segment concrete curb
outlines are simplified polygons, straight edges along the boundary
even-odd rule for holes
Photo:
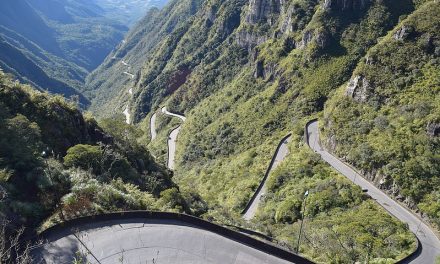
[[[169,165],[170,156],[169,147],[169,140],[171,133],[180,127],[181,127],[184,122],[185,121],[180,118],[175,116],[173,116],[163,112],[162,109],[165,107],[161,107],[161,113],[163,113],[163,114],[171,117],[172,118],[178,118],[180,119],[182,123],[177,126],[176,126],[170,130],[167,134],[167,165],[166,163],[167,168],[171,170],[168,165]],[[178,115],[180,115],[180,114],[178,112]],[[185,117],[182,115],[181,116]]]
[[[404,264],[409,263],[413,260],[417,258],[417,256],[419,256],[422,251],[422,246],[416,234],[413,233],[416,240],[417,245],[415,251],[410,254],[404,258],[396,262],[396,264]],[[308,128],[311,123],[318,121],[317,117],[307,122],[304,128],[304,138],[305,142],[309,147],[310,149]],[[359,176],[363,177],[358,171],[349,164],[346,164],[343,160],[342,162],[353,169]],[[378,204],[383,208],[390,214],[390,212],[384,207],[379,203]],[[340,160],[340,159],[336,157],[336,156],[329,152],[329,154],[336,158],[336,159]],[[394,217],[396,216],[391,215]]]
[[[47,229],[40,234],[41,239],[49,238],[50,236],[74,229],[76,227],[99,222],[113,220],[145,219],[168,220],[175,220],[185,223],[190,224],[196,228],[203,229],[236,241],[253,248],[284,260],[299,264],[310,264],[314,263],[307,259],[285,250],[281,248],[251,237],[242,233],[230,229],[204,220],[196,217],[184,214],[167,212],[143,211],[127,211],[125,212],[118,212],[92,216],[87,216],[73,219],[51,227]]]
[[[252,197],[249,201],[244,209],[243,208],[242,214],[245,214],[252,204],[256,198],[258,194],[263,187],[270,173],[276,158],[278,152],[284,141],[292,135],[292,133],[289,133],[289,134],[282,138],[277,147],[272,158],[263,178],[260,183],[258,187],[255,191]]]

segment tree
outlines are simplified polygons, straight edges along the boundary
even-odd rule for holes
[[[35,123],[28,120],[25,116],[19,114],[14,117],[9,119],[0,120],[0,165],[3,164],[7,165],[13,169],[22,170],[33,168],[38,162],[38,155],[41,142],[40,141],[41,135],[39,126]]]
[[[81,168],[85,170],[91,170],[96,173],[100,171],[100,161],[102,157],[102,151],[100,146],[96,146],[81,144],[79,144],[72,147],[67,150],[67,154],[64,158],[64,165],[68,167],[77,167]]]

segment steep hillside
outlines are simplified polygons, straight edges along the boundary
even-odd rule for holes
[[[94,100],[91,107],[98,115],[109,116],[123,112],[128,98],[127,93],[129,89],[133,88],[135,94],[140,91],[134,87],[137,85],[139,77],[137,73],[141,70],[145,62],[152,60],[148,57],[154,55],[150,50],[161,49],[166,53],[159,52],[164,62],[176,43],[175,37],[179,39],[185,31],[185,26],[191,22],[191,16],[197,11],[201,1],[199,0],[193,0],[189,1],[173,1],[162,10],[154,9],[150,10],[144,18],[130,32],[127,36],[124,42],[119,45],[106,59],[102,65],[87,78],[86,89],[85,94]],[[158,64],[157,67],[163,67]],[[129,75],[134,73],[134,76]]]
[[[130,1],[123,5],[119,2],[105,0],[95,1],[73,0],[19,0],[15,1],[1,1],[0,6],[1,13],[0,20],[0,65],[4,71],[14,74],[20,80],[31,84],[41,89],[64,95],[67,99],[74,95],[80,99],[81,103],[86,107],[89,103],[88,99],[81,94],[86,76],[100,64],[104,59],[123,38],[129,27],[139,19],[139,14],[156,5],[161,6],[167,1]]]
[[[354,71],[349,83],[340,88],[326,106],[323,124],[327,147],[364,172],[368,178],[397,198],[429,218],[440,227],[439,181],[440,177],[440,16],[440,4],[431,2],[425,5],[404,20],[372,49],[368,53]]]
[[[362,194],[359,190],[324,165],[302,142],[305,122],[325,114],[326,135],[335,152],[367,172],[381,167],[370,166],[374,152],[386,143],[379,132],[365,136],[372,131],[377,115],[386,115],[393,114],[393,122],[405,122],[405,117],[395,118],[401,111],[395,100],[426,100],[419,118],[411,117],[413,106],[404,111],[416,126],[390,126],[391,121],[383,121],[388,137],[400,142],[399,131],[406,133],[405,140],[417,139],[413,146],[425,146],[409,151],[396,145],[401,154],[389,152],[379,165],[383,166],[385,160],[402,169],[401,162],[418,153],[424,153],[423,169],[412,170],[404,176],[393,168],[393,177],[408,185],[416,177],[435,179],[438,160],[436,107],[438,102],[435,78],[439,73],[436,63],[438,28],[438,1],[346,0],[305,1],[301,0],[279,1],[258,0],[205,1],[201,3],[186,0],[173,2],[162,12],[155,12],[154,19],[145,19],[130,35],[126,44],[120,46],[88,80],[88,89],[94,94],[92,110],[103,116],[119,114],[128,103],[135,123],[140,122],[148,134],[148,119],[159,106],[166,104],[170,111],[184,113],[187,118],[178,138],[176,178],[180,185],[197,192],[208,202],[210,211],[204,216],[237,223],[241,221],[239,214],[249,200],[263,176],[278,141],[289,132],[293,133],[288,159],[269,178],[269,187],[255,219],[250,223],[241,223],[274,235],[292,248],[299,228],[304,191],[310,190],[310,203],[305,213],[309,225],[306,236],[309,240],[300,250],[317,261],[354,262],[370,258],[376,261],[386,258],[391,262],[403,256],[411,243],[405,228]],[[435,186],[435,182],[423,180],[421,207],[435,217],[438,207],[429,199],[435,199],[436,192],[426,191],[426,185]],[[366,248],[358,238],[364,236],[380,246]],[[353,101],[341,94],[348,81]],[[154,140],[149,146],[163,157],[163,151]],[[375,143],[364,152],[353,145]],[[384,223],[388,227],[382,238],[376,232]],[[403,196],[410,197],[416,186],[409,186]],[[157,38],[140,32],[155,32],[150,29],[158,29]],[[401,97],[399,90],[406,88],[410,97]],[[128,100],[127,89],[133,89],[133,99]],[[339,230],[354,230],[343,234],[332,229],[332,225]],[[361,223],[366,219],[373,225],[367,228]],[[171,120],[162,122],[161,127],[166,128]],[[383,83],[395,83],[389,89]],[[363,116],[368,120],[364,131]],[[349,242],[357,245],[347,250]],[[358,219],[350,224],[346,219]],[[411,166],[421,164],[414,160]],[[124,71],[134,75],[131,79]],[[392,182],[388,177],[385,186]],[[390,234],[400,234],[391,239]]]
[[[1,200],[0,213],[0,220],[2,228],[6,227],[7,232],[0,233],[2,244],[10,240],[2,236],[23,225],[28,233],[34,233],[38,227],[45,228],[57,221],[85,215],[123,210],[160,210],[186,212],[190,210],[173,180],[170,172],[155,162],[147,150],[136,142],[140,132],[121,121],[115,120],[104,120],[98,125],[94,119],[89,116],[83,116],[76,107],[68,103],[60,96],[53,97],[46,93],[39,92],[30,87],[16,83],[0,71],[0,196]],[[1,263],[18,263],[8,258],[14,256],[1,255]]]
[[[129,27],[133,26],[136,23],[143,17],[148,10],[154,7],[161,9],[169,0],[94,0],[95,3],[104,10],[107,18],[117,21],[121,22],[125,25]]]

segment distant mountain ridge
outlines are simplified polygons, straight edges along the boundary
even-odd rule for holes
[[[89,72],[95,69],[123,38],[129,26],[139,19],[139,14],[144,12],[152,5],[162,6],[165,0],[155,1],[126,1],[123,5],[119,2],[108,0],[96,0],[92,1],[78,0],[8,0],[0,2],[1,15],[0,20],[0,67],[6,71],[13,74],[22,81],[30,83],[40,89],[62,94],[67,97],[76,96],[84,106],[89,104],[88,99],[82,95],[84,81]],[[125,9],[124,16],[120,17],[121,9]]]

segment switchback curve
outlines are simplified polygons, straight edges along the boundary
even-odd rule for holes
[[[362,189],[367,190],[367,194],[371,196],[378,203],[392,215],[404,223],[408,224],[409,228],[415,235],[419,242],[419,248],[414,254],[403,260],[399,263],[405,263],[424,264],[435,263],[436,257],[440,255],[440,241],[434,233],[424,222],[403,206],[391,198],[379,189],[372,183],[368,181],[364,178],[350,166],[346,164],[330,153],[325,150],[320,144],[318,121],[316,120],[312,120],[306,125],[305,134],[306,143],[318,154],[335,169],[354,183],[362,188]]]
[[[266,192],[266,182],[270,172],[274,170],[285,158],[288,154],[288,148],[287,144],[289,143],[291,138],[291,134],[289,134],[283,138],[278,145],[269,165],[263,178],[254,194],[251,199],[246,206],[242,213],[245,220],[249,221],[254,217],[257,210],[262,197],[263,197]]]
[[[47,242],[32,252],[38,263],[71,263],[77,251],[84,252],[84,255],[90,263],[118,263],[121,259],[128,263],[150,263],[154,258],[157,263],[165,264],[170,263],[215,263],[221,264],[228,263],[235,264],[244,263],[261,264],[265,263],[282,264],[293,263],[308,264],[313,262],[273,245],[232,230],[195,217],[183,214],[163,212],[137,211],[132,211],[77,218],[52,227],[42,233],[41,237]]]
[[[175,159],[176,145],[177,137],[180,131],[181,127],[180,124],[179,126],[172,130],[169,135],[168,140],[168,161],[167,165],[169,169],[173,170],[175,166]],[[182,115],[177,114],[167,111],[166,107],[163,107],[162,110],[163,113],[170,116],[177,117],[183,121],[183,122],[187,119]]]

